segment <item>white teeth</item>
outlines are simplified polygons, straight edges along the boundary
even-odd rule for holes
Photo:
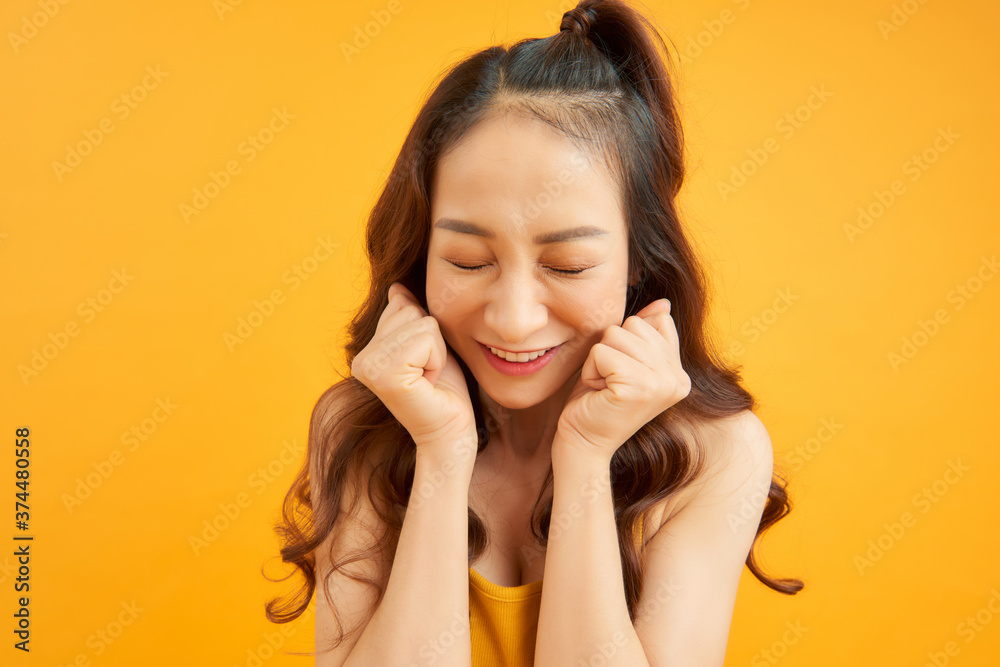
[[[496,348],[490,347],[489,349],[496,355],[510,362],[525,362],[536,359],[546,353],[550,348],[541,350],[541,351],[529,353],[525,352],[519,353],[507,353]]]

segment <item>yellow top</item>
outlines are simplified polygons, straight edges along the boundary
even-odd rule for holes
[[[473,667],[533,667],[534,652],[542,588],[542,580],[516,586],[502,586],[491,582],[470,566],[469,570],[470,592],[470,630]],[[640,520],[637,530],[637,547],[642,548],[642,528]]]

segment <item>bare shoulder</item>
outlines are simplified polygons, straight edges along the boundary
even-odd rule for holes
[[[751,411],[744,412],[697,426],[700,448],[707,453],[703,473],[686,490],[684,505],[661,524],[643,552],[644,578],[634,626],[651,665],[722,665],[741,576],[754,542],[770,487],[773,464],[770,440],[762,423]]]
[[[744,410],[736,414],[691,426],[681,427],[689,439],[696,436],[702,444],[706,460],[701,475],[679,493],[661,501],[651,515],[658,530],[692,501],[700,504],[717,501],[749,482],[768,489],[773,472],[773,451],[769,435],[765,426],[758,416],[750,410]],[[643,542],[653,537],[651,532]]]

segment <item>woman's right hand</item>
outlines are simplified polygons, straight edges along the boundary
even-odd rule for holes
[[[475,417],[465,377],[455,356],[449,353],[437,320],[422,308],[411,292],[398,282],[390,284],[388,303],[380,318],[375,334],[369,344],[354,357],[351,369],[353,375],[376,395],[410,434],[418,448],[442,449],[452,456],[474,460],[478,445]]]

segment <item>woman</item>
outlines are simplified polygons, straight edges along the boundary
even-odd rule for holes
[[[294,601],[266,606],[269,619],[284,623],[301,615],[321,581],[316,610],[317,665],[722,665],[742,565],[773,589],[793,595],[803,582],[771,579],[758,568],[751,550],[757,536],[791,509],[780,478],[774,478],[771,444],[737,371],[719,360],[706,337],[706,279],[678,219],[674,200],[683,180],[682,135],[659,34],[646,19],[618,0],[585,0],[564,15],[558,34],[477,52],[453,68],[435,89],[414,122],[368,224],[371,293],[350,327],[346,352],[353,373],[324,392],[312,413],[307,464],[286,497],[282,557],[302,570],[307,586]]]

